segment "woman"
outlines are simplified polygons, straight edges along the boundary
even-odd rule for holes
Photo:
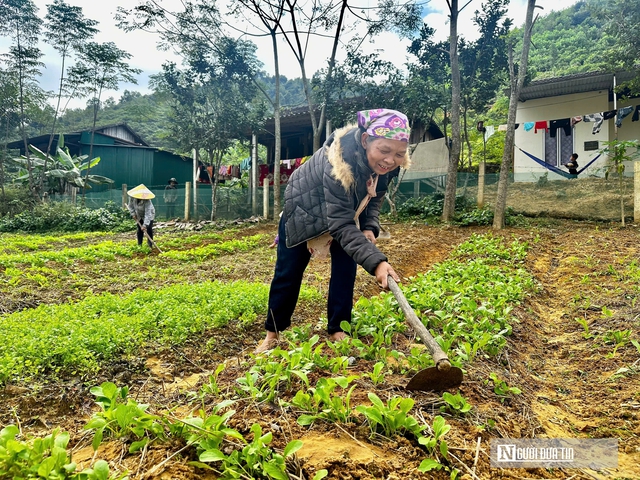
[[[128,210],[137,223],[137,238],[138,246],[142,246],[145,232],[148,236],[147,240],[149,248],[153,248],[153,222],[155,218],[155,208],[151,201],[155,196],[143,183],[126,192],[131,197],[127,205]]]
[[[388,174],[401,166],[408,168],[410,161],[408,155],[409,127],[407,116],[397,111],[382,108],[358,112],[358,126],[349,126],[336,131],[312,157],[292,173],[285,191],[285,206],[279,224],[276,267],[270,290],[266,326],[267,336],[254,353],[260,353],[276,347],[278,340],[278,334],[289,326],[297,301],[304,272],[311,257],[331,253],[331,274],[328,297],[328,332],[330,341],[338,341],[347,337],[340,327],[341,322],[351,320],[356,269],[358,264],[375,277],[382,288],[387,288],[387,276],[391,275],[398,282],[399,277],[387,261],[387,257],[375,247],[380,228],[378,217],[381,203],[387,188]]]

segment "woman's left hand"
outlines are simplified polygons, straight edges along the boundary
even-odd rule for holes
[[[368,240],[375,245],[376,244],[376,240],[375,236],[373,232],[369,230],[364,230],[363,233]]]

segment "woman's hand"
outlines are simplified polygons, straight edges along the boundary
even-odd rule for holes
[[[373,232],[369,230],[363,230],[363,233],[368,240],[375,245],[376,244],[376,240],[375,236]]]
[[[388,289],[388,285],[387,278],[390,275],[396,282],[400,282],[400,278],[388,262],[381,262],[376,268],[375,272],[375,276],[378,283],[383,289]]]

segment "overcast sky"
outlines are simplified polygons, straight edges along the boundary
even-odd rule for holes
[[[148,76],[160,71],[162,63],[168,60],[181,61],[167,52],[158,51],[155,46],[158,39],[156,35],[139,31],[126,34],[115,26],[114,15],[120,5],[129,8],[139,3],[138,0],[66,0],[68,4],[82,7],[85,16],[100,22],[97,28],[101,31],[94,39],[99,42],[113,41],[120,48],[132,54],[130,66],[142,69],[143,73],[138,76],[138,85],[130,84],[121,84],[119,91],[107,91],[103,98],[111,96],[118,100],[123,90],[128,89],[148,93]],[[374,44],[367,42],[363,45],[365,53],[375,51],[383,58],[402,66],[407,60],[406,48],[409,44],[409,40],[399,40],[395,35],[388,33],[380,36]],[[424,21],[436,29],[436,40],[444,40],[448,35],[447,0],[433,0],[424,7],[425,14]],[[56,90],[59,79],[60,61],[58,55],[48,44],[42,43],[41,48],[45,54],[43,58],[46,67],[40,80],[42,87],[48,90]],[[315,39],[311,45],[306,66],[309,77],[319,69],[324,67],[331,50],[331,41]],[[472,41],[477,35],[472,20],[473,12],[481,6],[481,0],[473,0],[461,14],[459,25],[460,35]],[[280,66],[281,74],[291,78],[300,77],[298,64],[284,43],[278,48],[281,55]],[[263,63],[266,71],[273,75],[273,64],[270,40],[258,42],[252,38],[258,45],[258,57]],[[578,0],[538,0],[538,5],[542,6],[544,10],[537,10],[544,15],[553,10],[561,10],[573,4]],[[525,0],[513,0],[509,10],[509,17],[513,19],[515,25],[521,25],[524,21],[526,6]],[[39,9],[39,17],[44,18],[46,11],[46,5],[52,0],[34,0]],[[7,50],[7,41],[0,38],[0,54]],[[78,100],[69,105],[75,107],[84,106],[87,100]],[[377,4],[377,0],[360,0],[363,6]],[[163,5],[177,4],[179,0],[161,0]]]

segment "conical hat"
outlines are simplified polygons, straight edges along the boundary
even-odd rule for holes
[[[134,198],[141,199],[151,199],[155,198],[155,194],[154,194],[143,184],[141,184],[136,187],[132,189],[127,192],[128,195]]]

